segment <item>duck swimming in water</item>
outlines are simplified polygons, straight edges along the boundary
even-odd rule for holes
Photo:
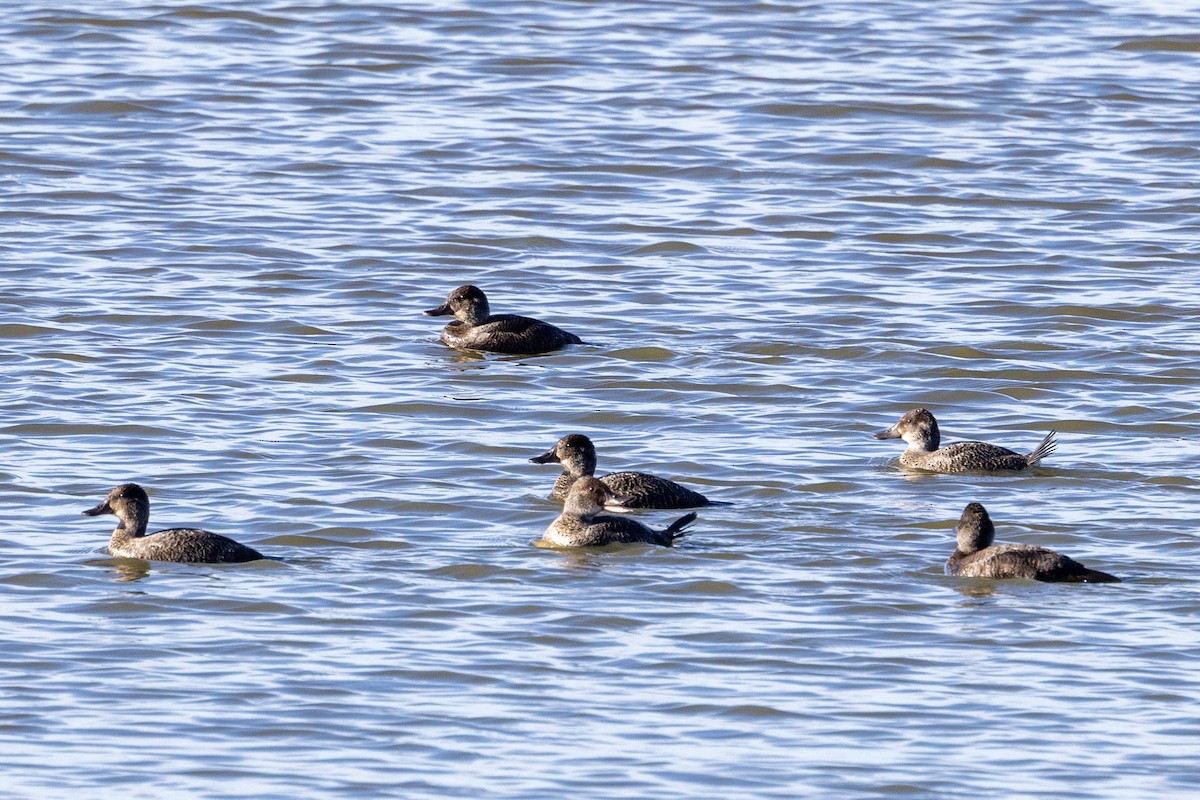
[[[655,530],[634,519],[602,514],[606,504],[620,503],[621,498],[615,497],[609,487],[593,477],[583,476],[574,482],[566,497],[563,511],[551,524],[543,534],[543,541],[559,547],[584,547],[601,546],[618,543],[641,543],[670,546],[683,535],[683,531],[696,517],[696,512],[691,512],[677,519],[664,530]]]
[[[239,563],[266,558],[257,551],[221,535],[204,530],[185,528],[168,529],[148,534],[149,498],[143,488],[133,483],[127,483],[113,488],[99,505],[82,513],[88,516],[112,513],[120,520],[109,541],[108,551],[112,556],[158,561],[192,563]]]
[[[559,349],[569,344],[583,344],[582,340],[577,336],[548,323],[528,317],[510,314],[492,315],[487,297],[477,286],[463,285],[453,290],[444,304],[424,312],[428,316],[453,315],[456,319],[445,326],[440,339],[447,345],[455,348],[509,354],[539,354]]]
[[[932,413],[922,407],[906,413],[890,428],[873,435],[875,439],[903,439],[908,445],[898,460],[901,466],[943,473],[1022,470],[1036,465],[1056,448],[1055,431],[1051,430],[1034,450],[1027,454],[1021,454],[1003,447],[975,441],[953,443],[940,449],[940,434],[937,422]]]
[[[711,501],[703,495],[673,481],[645,473],[627,471],[604,475],[598,479],[624,500],[621,504],[629,508],[648,509],[673,509],[727,504],[717,501]],[[534,463],[544,464],[558,461],[564,470],[554,484],[550,497],[555,500],[563,500],[572,486],[581,476],[593,476],[596,469],[596,452],[592,441],[582,433],[563,436],[547,453],[528,459]]]
[[[965,507],[956,529],[957,547],[945,565],[946,575],[1002,579],[1011,578],[1022,578],[1048,582],[1077,582],[1106,583],[1119,582],[1119,578],[1106,573],[1090,569],[1063,554],[1038,546],[1013,544],[994,545],[994,526],[986,510],[980,503],[972,502]]]

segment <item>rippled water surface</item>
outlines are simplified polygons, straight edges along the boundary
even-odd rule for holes
[[[1200,317],[1200,41],[1194,4],[1057,1],[1030,3],[418,2],[84,3],[77,7],[12,0],[0,12],[0,252],[0,443],[0,745],[5,797],[906,797],[1196,797],[1200,702],[1198,557]],[[704,510],[681,547],[565,552],[532,545],[559,510],[546,498],[556,470],[526,461],[572,431],[597,441],[601,470],[644,468],[734,504]],[[131,479],[150,488],[153,527],[191,524],[226,533],[281,560],[212,567],[114,560],[104,550],[112,519],[80,517],[114,485]],[[973,499],[989,507],[1001,541],[1045,544],[1125,579],[1112,587],[962,580],[942,575],[959,512]],[[578,333],[590,344],[539,357],[481,357],[444,348],[427,310],[466,281],[485,287],[495,311],[535,314]],[[937,476],[898,470],[899,445],[868,436],[920,404],[938,414],[945,441],[976,437],[1026,451],[1057,428],[1060,450],[1030,474]],[[641,515],[661,527],[672,511]]]

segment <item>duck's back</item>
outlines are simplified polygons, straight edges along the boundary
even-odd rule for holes
[[[1088,568],[1071,558],[1055,551],[1032,545],[1004,544],[991,546],[966,556],[952,555],[946,566],[946,574],[965,577],[998,578],[1022,578],[1050,582],[1119,582],[1116,577]]]
[[[710,501],[703,495],[671,480],[641,472],[628,471],[608,474],[600,478],[617,496],[622,498],[622,504],[630,508],[651,509],[672,509],[698,507],[709,505]]]
[[[1029,466],[1028,456],[1024,455],[1003,447],[982,442],[970,441],[951,444],[929,453],[914,453],[906,451],[900,458],[901,465],[945,473],[1006,470],[1023,470]]]
[[[579,344],[583,342],[578,336],[543,321],[519,315],[504,314],[490,316],[487,322],[470,327],[459,321],[449,323],[442,332],[442,339],[444,343],[453,347],[511,354],[534,354],[554,350],[569,344]]]
[[[666,542],[661,541],[662,537],[656,532],[636,520],[603,515],[595,517],[587,521],[576,518],[558,519],[546,533],[545,538],[555,544],[576,547],[601,546],[618,543],[634,543],[641,542],[657,544],[670,544],[670,536]]]
[[[640,509],[679,509],[721,504],[710,500],[702,494],[673,481],[642,472],[625,471],[600,476],[599,480],[609,487],[615,495],[621,498],[624,507]],[[575,479],[565,471],[557,479],[551,491],[551,499],[563,500]]]
[[[239,563],[263,559],[259,552],[219,534],[204,530],[186,529],[167,529],[143,536],[119,539],[115,535],[110,543],[109,552],[115,556],[160,561],[188,563]]]
[[[683,529],[697,517],[694,512],[683,516],[661,531],[654,530],[634,519],[607,515],[598,515],[589,519],[561,515],[544,534],[544,539],[559,546],[580,547],[602,546],[620,543],[643,543],[670,547],[682,534]]]

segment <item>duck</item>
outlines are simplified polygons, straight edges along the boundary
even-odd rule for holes
[[[987,511],[980,502],[971,502],[966,506],[956,527],[956,549],[945,564],[945,574],[953,576],[1002,579],[1023,578],[1046,582],[1116,583],[1121,580],[1110,574],[1088,568],[1068,556],[1040,546],[1015,544],[994,545],[994,526]]]
[[[458,287],[449,294],[445,303],[424,313],[430,316],[454,315],[455,319],[443,328],[440,341],[453,348],[508,354],[538,354],[557,350],[571,344],[584,344],[580,337],[546,322],[528,317],[510,314],[492,315],[487,297],[483,291],[474,285],[467,284]]]
[[[591,547],[622,543],[640,543],[671,547],[684,533],[684,529],[696,519],[696,512],[691,512],[680,517],[663,530],[656,530],[634,519],[602,514],[605,507],[620,508],[622,498],[615,495],[609,487],[594,477],[582,476],[573,483],[565,499],[562,513],[551,523],[542,536],[542,541],[558,547]]]
[[[107,550],[112,556],[167,562],[194,563],[240,563],[264,559],[263,555],[256,550],[226,537],[209,531],[191,528],[173,528],[146,534],[150,503],[146,491],[137,483],[125,483],[112,489],[98,505],[81,513],[87,516],[111,514],[118,518],[118,526],[112,533]]]
[[[710,500],[702,494],[673,481],[642,472],[624,471],[601,476],[599,480],[624,499],[623,506],[638,509],[676,509],[729,504]],[[574,483],[583,476],[593,476],[596,469],[596,451],[593,442],[584,434],[570,434],[559,439],[553,448],[528,460],[533,463],[543,464],[555,462],[562,465],[563,470],[552,488],[550,499],[563,500]]]
[[[876,440],[903,439],[908,446],[899,459],[900,466],[942,473],[949,473],[1023,470],[1035,466],[1056,448],[1056,431],[1051,430],[1033,451],[1024,454],[999,446],[976,441],[956,442],[940,448],[940,432],[934,415],[925,408],[917,408],[906,413],[891,427],[873,435]]]

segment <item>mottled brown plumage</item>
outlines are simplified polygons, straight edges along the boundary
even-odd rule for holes
[[[455,315],[456,320],[447,324],[441,334],[442,341],[450,347],[508,354],[537,354],[552,351],[570,344],[581,344],[582,340],[577,336],[548,323],[532,318],[512,314],[492,315],[487,297],[479,288],[472,285],[463,285],[453,290],[445,303],[424,313],[431,316]]]
[[[113,556],[160,561],[195,563],[236,563],[264,559],[259,552],[219,534],[197,529],[168,529],[148,534],[149,500],[145,491],[138,484],[128,483],[113,488],[99,505],[82,513],[91,517],[106,513],[115,515],[120,522],[109,540],[108,551]]]
[[[1002,579],[1021,578],[1050,582],[1083,582],[1104,583],[1119,582],[1118,578],[1103,572],[1093,570],[1058,552],[1038,546],[1010,544],[994,545],[994,526],[985,508],[980,503],[974,502],[967,505],[956,528],[957,548],[946,563],[945,570],[948,575]]]
[[[617,495],[625,499],[622,504],[630,508],[649,509],[675,509],[727,504],[717,501],[712,501],[703,495],[676,482],[641,472],[626,471],[604,475],[598,478]],[[563,436],[547,453],[528,459],[534,463],[561,463],[563,470],[552,488],[551,499],[560,500],[564,499],[574,482],[582,476],[594,476],[596,468],[596,453],[594,445],[588,437],[581,434]]]
[[[565,500],[563,512],[552,522],[543,535],[543,540],[553,545],[565,547],[601,546],[618,543],[641,543],[670,546],[682,535],[685,527],[695,520],[696,513],[692,512],[680,517],[664,530],[655,530],[634,519],[602,514],[605,505],[620,501],[604,483],[592,477],[584,476],[574,482]]]
[[[940,433],[937,422],[932,413],[922,407],[905,413],[895,425],[874,435],[875,439],[903,439],[908,446],[898,459],[901,466],[944,473],[976,472],[1022,470],[1035,465],[1056,449],[1055,431],[1050,431],[1038,446],[1029,454],[1022,454],[1006,448],[977,441],[957,442],[940,449]]]

